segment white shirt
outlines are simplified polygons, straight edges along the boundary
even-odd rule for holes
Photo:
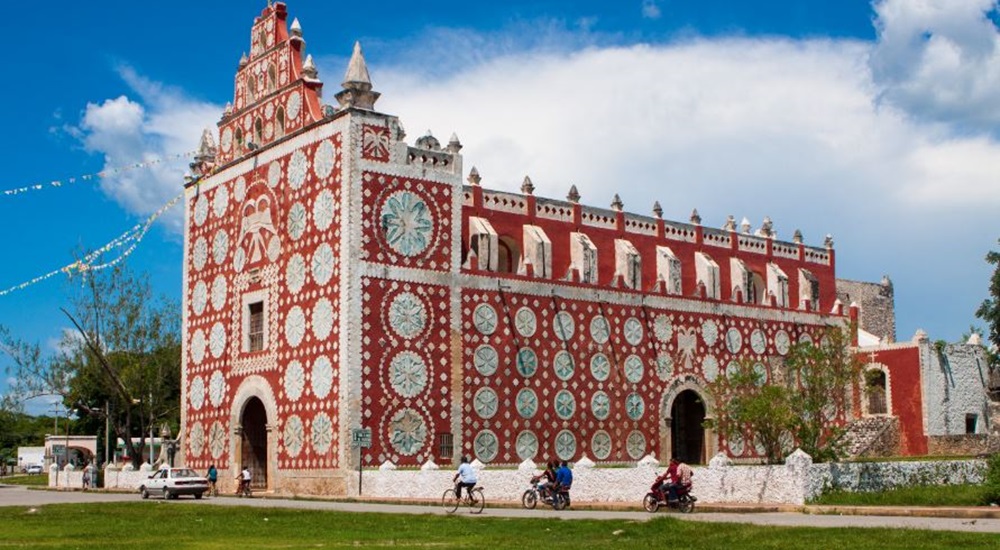
[[[470,483],[474,484],[478,482],[477,481],[475,473],[473,469],[470,464],[466,463],[462,463],[458,469],[458,473],[461,483]]]
[[[247,481],[251,481],[251,474],[249,470],[245,468],[242,472],[242,476],[243,480]]]

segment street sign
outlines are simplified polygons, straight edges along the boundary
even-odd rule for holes
[[[370,428],[362,428],[360,429],[352,429],[352,447],[369,448],[372,444],[372,433]]]

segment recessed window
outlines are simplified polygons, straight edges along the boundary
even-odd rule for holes
[[[439,459],[452,460],[454,450],[453,443],[453,433],[438,433],[436,437],[437,441],[438,455]]]
[[[273,92],[276,87],[277,78],[275,65],[273,64],[269,64],[267,74],[267,88],[268,92]]]
[[[253,352],[264,350],[264,306],[263,302],[253,302],[248,305],[249,322],[248,339],[248,351]]]
[[[285,112],[283,107],[278,107],[276,114],[276,137],[280,137],[284,135],[285,131]]]
[[[973,434],[977,433],[978,415],[974,414],[966,414],[965,420],[966,434]]]

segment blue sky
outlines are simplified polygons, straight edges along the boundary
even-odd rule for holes
[[[659,199],[668,218],[684,220],[697,207],[706,225],[721,226],[729,214],[758,226],[769,215],[783,240],[801,228],[808,244],[819,245],[827,232],[835,236],[839,277],[876,281],[887,273],[896,284],[897,338],[905,341],[920,327],[937,339],[956,340],[975,320],[973,312],[986,293],[989,270],[982,258],[1000,236],[994,216],[1000,206],[1000,101],[1000,45],[994,0],[679,1],[385,2],[377,9],[352,11],[335,2],[300,0],[289,4],[319,65],[328,101],[337,90],[354,40],[362,41],[383,111],[400,116],[411,141],[429,129],[442,138],[456,131],[465,145],[466,169],[477,165],[488,187],[513,190],[530,174],[539,194],[560,197],[575,183],[586,203],[604,207],[619,192],[628,210],[644,213]],[[0,22],[0,46],[9,52],[0,108],[5,166],[1,191],[194,150],[202,128],[213,125],[230,96],[236,63],[248,44],[250,24],[267,1],[207,1],[195,3],[125,2],[26,4]],[[149,215],[179,191],[186,159],[0,199],[7,238],[0,287],[7,288],[72,262],[76,250],[100,247]],[[57,277],[0,297],[0,322],[21,336],[50,346],[68,324],[59,311],[73,283]],[[160,293],[179,298],[181,285],[180,207],[159,221],[129,260],[135,269],[148,272]]]

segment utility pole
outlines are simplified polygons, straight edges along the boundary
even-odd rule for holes
[[[149,463],[152,468],[153,462],[153,437],[154,429],[153,431],[154,418],[152,397],[152,393],[150,390],[149,396],[150,418],[150,423],[149,428],[150,434],[149,457]]]

